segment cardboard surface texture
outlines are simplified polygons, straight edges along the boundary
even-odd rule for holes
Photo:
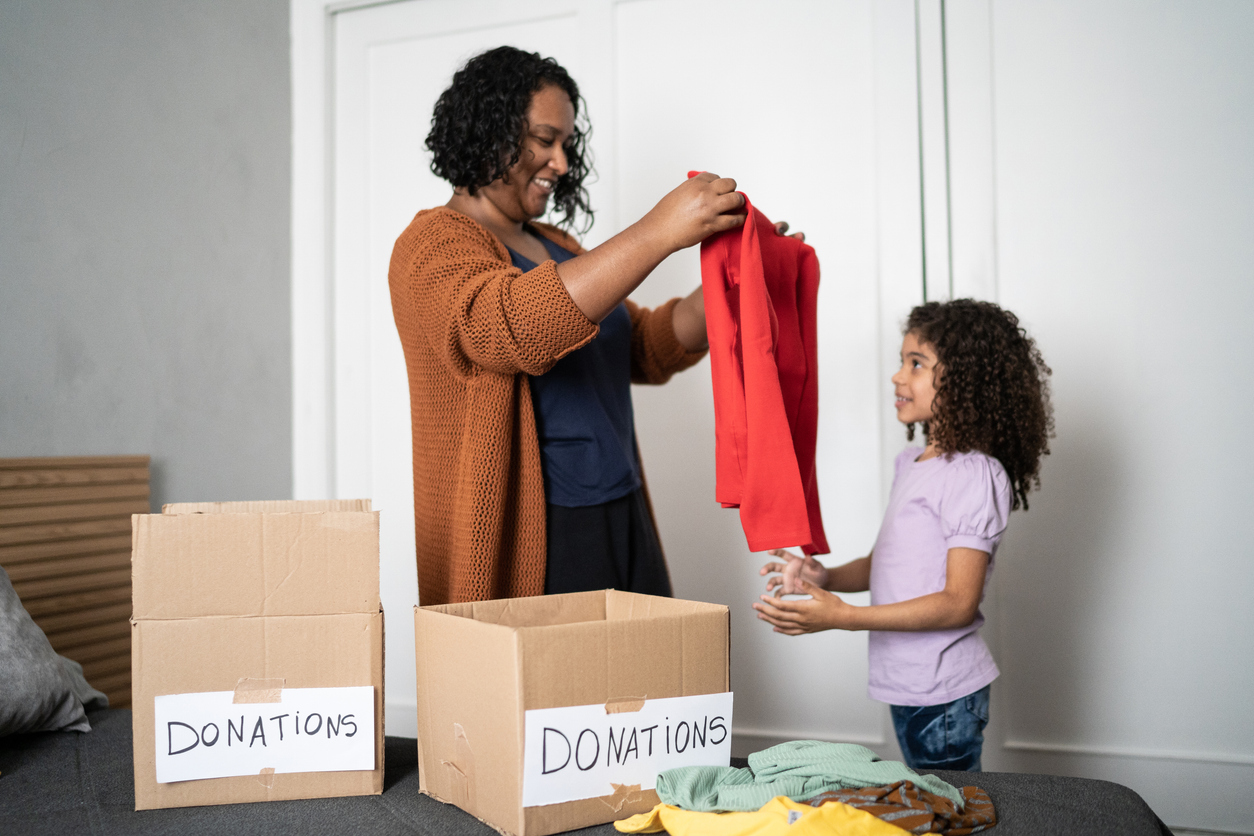
[[[318,502],[205,503],[166,505],[161,515],[135,515],[132,519],[133,614],[131,619],[135,796],[137,810],[173,807],[382,793],[383,783],[383,615],[379,600],[378,517],[367,500]],[[361,729],[374,740],[373,770],[286,773],[279,761],[250,775],[157,783],[156,767],[155,697],[230,691],[241,710],[258,703],[280,703],[284,690],[362,687],[373,688],[373,728]],[[273,743],[273,721],[265,720]]]
[[[419,767],[421,791],[458,806],[502,832],[522,836],[542,836],[611,821],[649,810],[659,801],[655,791],[634,786],[607,786],[604,796],[541,806],[522,806],[525,711],[600,704],[610,713],[637,710],[646,700],[728,692],[729,688],[729,610],[723,606],[607,590],[591,592],[415,608]]]

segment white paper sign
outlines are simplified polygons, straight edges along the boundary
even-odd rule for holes
[[[602,704],[525,711],[523,806],[528,807],[612,795],[616,785],[639,785],[641,789],[654,789],[658,772],[681,766],[729,766],[731,749],[732,692],[717,694],[647,700],[640,712],[608,713]]]
[[[361,687],[282,689],[280,702],[235,704],[233,691],[179,694],[155,697],[155,729],[156,777],[158,783],[258,774],[267,767],[278,773],[373,770],[375,766],[374,687]]]

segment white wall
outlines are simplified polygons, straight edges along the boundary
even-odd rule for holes
[[[951,2],[950,35],[974,52],[971,30],[982,30],[991,42],[994,243],[998,301],[1021,315],[1053,369],[1058,435],[1029,512],[1015,515],[999,558],[994,619],[988,627],[1004,675],[994,687],[991,768],[1065,772],[1119,780],[1142,792],[1167,823],[1254,832],[1254,727],[1246,703],[1254,688],[1254,520],[1250,513],[1254,477],[1242,451],[1254,375],[1244,358],[1254,294],[1254,6],[1244,2],[979,3]],[[970,104],[949,113],[960,155],[980,136],[980,114]],[[978,76],[950,75],[962,95],[982,87]],[[988,231],[955,226],[955,249]]]

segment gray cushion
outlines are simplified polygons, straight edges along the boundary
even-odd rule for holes
[[[26,612],[5,571],[0,567],[0,702],[0,736],[24,732],[49,731],[90,731],[91,727],[85,712],[84,702],[96,707],[107,707],[107,697],[87,684],[79,664],[56,654],[45,635]]]

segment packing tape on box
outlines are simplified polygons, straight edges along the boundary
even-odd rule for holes
[[[612,699],[606,702],[605,709],[606,714],[630,713],[639,712],[644,706],[648,696],[636,697],[627,696]]]
[[[612,795],[601,797],[599,800],[606,804],[614,813],[619,813],[626,804],[635,803],[643,799],[644,795],[639,784],[629,785],[610,783],[614,790]]]
[[[285,678],[256,679],[248,678],[240,678],[234,690],[233,704],[244,704],[280,703],[282,699],[282,691],[285,686]]]

